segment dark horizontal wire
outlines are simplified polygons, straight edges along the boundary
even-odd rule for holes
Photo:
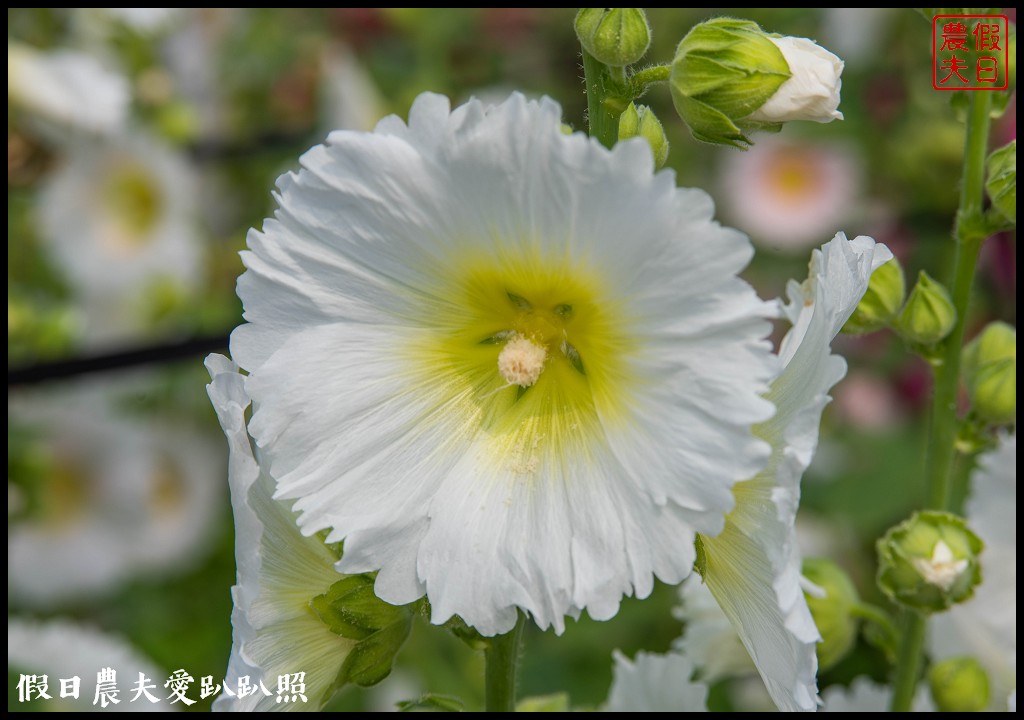
[[[136,348],[99,355],[80,357],[13,368],[8,369],[8,388],[31,385],[55,380],[142,366],[163,364],[177,360],[201,357],[211,352],[228,349],[228,334],[194,336],[179,341]]]
[[[196,161],[203,162],[244,158],[260,153],[286,150],[293,151],[297,147],[307,147],[323,140],[323,138],[316,138],[315,132],[309,130],[298,132],[265,133],[246,141],[238,142],[209,139],[195,141],[188,146],[188,152]]]

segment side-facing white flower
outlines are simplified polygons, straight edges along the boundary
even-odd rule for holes
[[[766,396],[778,407],[774,417],[755,427],[755,434],[769,442],[773,450],[767,467],[753,479],[735,485],[736,507],[727,518],[725,529],[718,537],[701,536],[698,563],[705,582],[740,635],[776,704],[783,710],[813,710],[816,705],[816,644],[819,636],[803,596],[800,571],[801,562],[794,525],[800,494],[800,478],[812,459],[817,444],[820,416],[829,399],[828,390],[846,374],[846,361],[830,353],[830,343],[853,312],[867,287],[872,271],[892,257],[888,249],[863,236],[850,241],[841,233],[812,255],[808,280],[801,284],[791,281],[788,288],[789,301],[784,310],[793,327],[782,341],[779,354],[783,369]]]
[[[614,677],[607,702],[603,710],[607,712],[706,712],[708,688],[704,682],[694,682],[690,679],[694,671],[694,664],[687,656],[675,651],[661,655],[640,651],[632,662],[620,652],[613,652],[614,663]]]
[[[122,688],[117,703],[107,703],[101,711],[128,712],[167,712],[175,709],[166,698],[166,692],[160,689],[168,675],[122,638],[66,619],[37,621],[13,617],[8,619],[8,673],[47,676],[47,699],[31,694],[32,699],[38,699],[40,710],[62,712],[101,710],[93,701],[98,673],[107,668],[114,670],[114,683]],[[155,703],[143,696],[131,702],[130,688],[139,680],[140,672],[152,688],[148,693],[159,701]],[[62,696],[61,679],[70,679],[77,676],[80,680],[78,697]],[[12,707],[17,690],[9,686]]]
[[[116,131],[124,125],[129,108],[130,96],[129,84],[125,77],[108,69],[91,55],[71,50],[44,52],[25,44],[8,40],[8,92],[10,105],[23,107],[50,122],[65,128],[69,127],[95,133],[108,133]]]
[[[75,141],[69,144],[64,164],[48,180],[40,196],[38,211],[43,240],[55,261],[77,293],[87,321],[87,337],[94,341],[121,339],[144,331],[150,322],[141,309],[146,294],[161,279],[187,291],[199,281],[202,255],[198,235],[195,179],[184,157],[153,137],[131,134],[98,141]]]
[[[318,709],[330,698],[344,662],[355,642],[332,632],[310,607],[310,600],[327,592],[341,577],[332,567],[337,558],[317,536],[303,538],[295,523],[294,515],[285,503],[272,499],[272,480],[256,461],[245,426],[245,413],[250,403],[244,389],[244,379],[235,365],[222,356],[212,355],[206,360],[212,381],[207,388],[230,446],[229,477],[235,521],[235,540],[238,584],[233,587],[233,645],[225,682],[228,687],[236,687],[240,678],[247,676],[253,685],[262,682],[273,693],[278,676],[304,672],[308,703],[283,704],[259,691],[243,698],[222,693],[214,703],[214,711],[263,711],[285,709]]]
[[[541,626],[563,631],[565,615],[612,618],[624,594],[649,595],[655,576],[674,584],[689,574],[695,556],[689,541],[696,532],[718,533],[733,502],[731,485],[762,467],[767,447],[749,434],[773,409],[762,397],[775,366],[763,338],[770,309],[737,275],[752,255],[747,238],[712,221],[713,204],[704,192],[676,188],[673,173],[654,173],[647,144],[629,141],[609,150],[580,134],[564,135],[558,104],[515,96],[495,108],[472,101],[451,112],[446,98],[426,93],[414,102],[408,125],[391,115],[371,134],[340,131],[302,157],[302,171],[280,178],[277,216],[249,235],[239,287],[247,322],[232,334],[231,353],[244,370],[254,410],[249,427],[283,499],[294,499],[304,534],[327,530],[329,542],[345,541],[339,572],[377,572],[376,593],[390,603],[405,604],[427,594],[436,624],[457,614],[486,636],[509,631],[522,608]],[[525,341],[543,352],[521,352]]]
[[[942,613],[933,615],[929,628],[930,646],[934,660],[966,655],[976,657],[989,676],[990,690],[989,711],[1006,710],[1016,685],[1016,435],[1001,435],[998,448],[979,457],[978,468],[972,476],[971,494],[966,508],[967,525],[986,543],[981,557],[982,581],[971,599]]]
[[[9,399],[9,423],[28,430],[46,469],[34,480],[40,503],[30,503],[24,517],[9,518],[8,540],[9,594],[16,602],[48,607],[82,597],[103,595],[129,578],[187,568],[203,558],[226,498],[218,480],[223,450],[207,436],[170,422],[141,422],[116,410],[117,393],[107,384],[90,383],[56,392],[37,391],[12,393]],[[146,387],[122,377],[117,389]]]
[[[841,88],[841,74],[845,64],[840,58],[808,39],[800,37],[768,37],[777,46],[788,64],[791,75],[765,103],[749,116],[749,120],[772,123],[800,120],[805,120],[824,123],[843,118],[843,114],[838,110]]]

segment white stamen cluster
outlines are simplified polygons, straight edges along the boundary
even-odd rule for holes
[[[546,347],[537,344],[528,338],[521,335],[515,335],[505,346],[500,353],[498,359],[498,371],[509,385],[518,385],[525,388],[535,384],[543,370],[547,355]]]

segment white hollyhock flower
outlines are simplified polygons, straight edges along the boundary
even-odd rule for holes
[[[50,122],[58,125],[95,133],[111,133],[122,127],[127,117],[130,100],[129,84],[125,77],[110,70],[90,55],[70,50],[43,52],[25,44],[8,40],[8,92],[10,105],[23,107]]]
[[[788,288],[789,301],[784,310],[793,327],[782,341],[779,354],[783,369],[766,397],[778,407],[774,417],[755,427],[755,434],[769,442],[773,450],[767,467],[752,479],[735,485],[736,507],[727,518],[725,529],[718,537],[701,536],[698,562],[704,581],[737,631],[754,661],[775,703],[783,710],[813,710],[816,705],[816,642],[820,639],[801,590],[800,559],[794,524],[800,495],[799,482],[816,449],[820,416],[829,399],[828,390],[846,374],[846,362],[830,353],[830,343],[852,313],[866,290],[872,271],[892,257],[888,249],[863,236],[850,241],[841,233],[812,255],[808,280],[801,284],[791,281]]]
[[[39,493],[39,503],[29,503],[24,517],[9,518],[8,543],[9,593],[14,600],[38,606],[50,606],[81,597],[102,595],[130,578],[186,568],[203,558],[225,500],[218,478],[224,452],[206,436],[173,424],[139,421],[114,411],[110,386],[92,384],[56,393],[14,393],[9,400],[9,422],[28,431],[45,468],[32,489]]]
[[[222,356],[212,354],[206,362],[213,382],[207,387],[230,447],[229,477],[235,521],[235,535],[238,582],[233,588],[233,645],[225,685],[237,688],[239,679],[248,675],[251,684],[262,682],[274,694],[278,676],[304,672],[308,704],[281,705],[275,696],[258,692],[243,698],[222,693],[213,704],[216,711],[317,710],[330,698],[343,663],[355,642],[336,634],[310,610],[310,600],[328,591],[341,577],[332,567],[337,558],[317,536],[303,538],[287,505],[272,498],[272,480],[255,460],[243,417],[250,403],[236,365]]]
[[[845,64],[840,58],[807,38],[797,37],[768,37],[780,51],[789,66],[791,75],[761,107],[747,118],[754,121],[774,123],[801,120],[825,122],[844,118],[839,109],[841,86],[841,74]]]
[[[934,660],[966,655],[975,657],[985,669],[990,681],[990,710],[1007,710],[1009,697],[1016,686],[1016,438],[1012,435],[1001,435],[998,448],[979,457],[978,468],[972,476],[971,494],[966,507],[967,524],[986,543],[981,557],[983,582],[976,589],[972,598],[932,617],[929,629],[931,651]]]
[[[302,157],[302,171],[280,178],[277,216],[249,235],[239,287],[247,322],[232,335],[233,358],[250,374],[245,385],[255,408],[249,427],[283,499],[294,499],[304,534],[329,530],[328,541],[346,543],[339,572],[379,571],[375,592],[388,603],[405,604],[427,594],[436,624],[457,614],[486,636],[509,631],[521,607],[541,626],[563,631],[565,615],[612,618],[624,594],[649,595],[655,576],[674,584],[689,574],[694,557],[689,541],[695,532],[718,533],[733,502],[731,485],[761,468],[767,449],[748,429],[773,411],[762,397],[775,365],[762,339],[771,310],[736,276],[752,255],[747,238],[712,221],[712,203],[704,192],[676,188],[672,173],[654,174],[648,146],[630,141],[609,150],[580,134],[564,135],[558,104],[515,96],[490,109],[473,100],[451,112],[446,98],[425,93],[413,104],[408,125],[391,115],[371,133],[338,132]],[[522,355],[541,369],[533,385],[519,384],[515,373],[499,371],[499,355],[522,337],[545,352]]]
[[[98,671],[111,667],[115,673],[115,683],[119,686],[118,703],[107,704],[101,711],[128,712],[167,712],[176,709],[167,700],[162,686],[168,675],[122,638],[64,619],[37,621],[13,617],[8,619],[8,673],[47,676],[49,699],[38,698],[38,710],[59,712],[94,711],[102,709],[93,703]],[[160,701],[155,703],[142,696],[133,702],[131,689],[138,680],[140,673],[144,674],[148,685],[156,686],[149,693]],[[61,680],[76,677],[80,678],[79,697],[61,697]],[[9,703],[13,709],[17,695],[14,687],[9,687]]]
[[[661,655],[640,651],[632,662],[620,652],[616,650],[613,654],[614,662],[614,675],[611,689],[604,712],[706,712],[708,688],[704,682],[692,682],[690,679],[694,671],[694,663],[686,656],[676,651]]]
[[[877,684],[865,677],[858,677],[847,687],[835,685],[828,688],[822,694],[822,712],[888,712],[891,706],[894,690],[889,686]],[[935,708],[928,695],[926,686],[922,684],[915,695],[912,707],[913,712],[934,712]]]
[[[195,179],[184,157],[156,139],[142,135],[127,135],[101,141],[70,143],[64,164],[49,178],[41,194],[38,209],[42,237],[52,257],[77,292],[87,323],[87,336],[92,342],[118,340],[143,332],[151,323],[141,310],[146,295],[158,281],[167,281],[184,290],[190,289],[199,281],[202,257],[198,235]]]

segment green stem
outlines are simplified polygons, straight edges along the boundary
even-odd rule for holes
[[[629,81],[630,90],[634,98],[640,97],[646,90],[649,85],[656,83],[669,81],[671,71],[671,65],[660,65],[642,69],[630,76]]]
[[[521,638],[525,622],[525,615],[520,611],[515,628],[508,633],[493,638],[485,650],[485,708],[487,712],[514,712],[516,701],[516,674]]]
[[[605,106],[604,101],[607,96],[607,84],[610,80],[607,67],[594,58],[584,49],[582,51],[588,109],[588,116],[590,135],[596,138],[606,147],[611,148],[616,142],[618,138],[618,117],[611,114]]]
[[[955,234],[954,268],[951,295],[957,314],[955,326],[940,348],[939,362],[936,366],[929,442],[925,468],[928,487],[928,507],[941,510],[949,509],[951,494],[951,472],[955,453],[957,396],[960,371],[960,357],[977,259],[984,234],[977,231],[983,226],[984,178],[988,147],[990,95],[984,92],[970,92],[970,110],[967,118],[963,180]],[[894,685],[893,711],[909,711],[920,670],[926,623],[926,616],[908,609],[904,614],[903,632]]]
[[[983,210],[985,165],[988,147],[990,94],[982,92],[971,92],[971,105],[967,121],[964,168],[961,200],[957,220],[953,278],[951,296],[958,315],[953,330],[941,347],[941,362],[935,369],[935,386],[932,409],[932,428],[926,465],[926,474],[929,489],[928,506],[934,509],[947,510],[950,498],[950,478],[955,449],[956,423],[956,405],[960,366],[960,356],[977,259],[983,237],[976,233]]]
[[[860,603],[851,607],[851,615],[872,623],[880,627],[885,635],[888,641],[893,643],[892,648],[895,648],[895,643],[898,639],[898,635],[897,630],[890,616],[883,609],[876,606],[865,603]]]
[[[922,660],[922,649],[925,635],[926,617],[922,614],[912,610],[905,610],[903,614],[903,641],[901,645],[896,668],[897,674],[894,683],[894,694],[891,708],[892,712],[906,712],[910,711],[916,688]]]

